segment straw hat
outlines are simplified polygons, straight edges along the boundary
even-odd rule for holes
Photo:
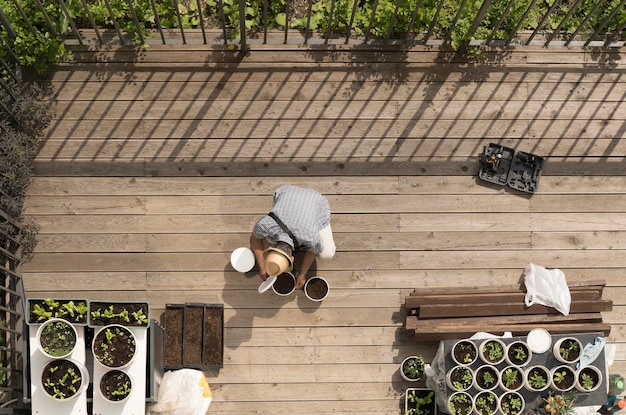
[[[281,274],[285,272],[291,271],[293,266],[292,260],[287,253],[278,248],[270,247],[265,250],[264,253],[265,262],[266,262],[265,266],[267,273],[271,276],[276,276]]]

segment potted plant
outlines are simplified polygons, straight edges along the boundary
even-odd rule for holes
[[[524,387],[528,390],[532,392],[540,392],[546,390],[550,385],[550,372],[545,366],[541,365],[531,366],[525,373],[524,383]]]
[[[555,357],[559,362],[564,363],[573,363],[579,360],[582,354],[583,347],[581,341],[574,337],[564,337],[555,341],[553,348],[553,353]]]
[[[484,365],[475,370],[475,386],[479,391],[483,391],[492,390],[497,387],[500,381],[500,373],[495,366],[488,365]]]
[[[305,284],[304,288],[305,296],[312,301],[320,302],[327,297],[329,290],[329,285],[327,281],[323,278],[319,276],[315,276],[308,279]]]
[[[599,387],[602,382],[602,373],[597,367],[589,365],[590,366],[585,366],[577,370],[576,375],[576,379],[575,386],[577,390],[584,393],[588,393],[594,391],[599,388]]]
[[[63,400],[72,399],[79,395],[87,386],[89,382],[87,371],[77,362],[67,359],[55,359],[48,362],[44,367],[42,371],[41,378],[42,388],[48,396],[56,400]]]
[[[451,350],[451,356],[454,362],[458,365],[465,365],[470,366],[477,360],[478,356],[478,350],[476,344],[470,340],[465,339],[457,341],[452,347]]]
[[[463,366],[459,365],[454,367],[450,369],[446,375],[446,381],[449,388],[455,391],[465,391],[469,389],[474,382],[474,374],[471,368],[467,366]]]
[[[493,365],[497,365],[502,362],[505,358],[505,343],[499,339],[494,338],[492,339],[487,339],[482,342],[479,348],[479,356],[485,363]]]
[[[100,327],[114,324],[135,327],[148,327],[149,323],[149,305],[145,302],[109,302],[91,301],[89,304],[88,325],[91,327]]]
[[[566,415],[572,412],[574,402],[576,398],[576,395],[571,393],[567,394],[558,394],[554,395],[551,391],[546,399],[544,397],[544,406],[543,408],[548,415]]]
[[[109,370],[102,375],[99,386],[99,390],[102,396],[107,400],[113,402],[122,402],[128,398],[132,390],[132,382],[129,374],[120,370]]]
[[[62,319],[74,324],[83,325],[87,323],[88,302],[84,299],[63,299],[43,298],[27,299],[27,316],[26,321],[28,325],[36,324],[40,324],[50,319],[55,318]]]
[[[565,392],[570,390],[575,387],[575,383],[576,377],[575,372],[573,368],[567,365],[558,366],[551,370],[551,387],[556,390],[560,392]]]
[[[525,405],[525,401],[523,397],[519,392],[513,391],[508,391],[503,393],[500,397],[499,402],[499,408],[502,413],[506,415],[516,415],[522,413],[524,409]]]
[[[405,380],[410,381],[418,381],[423,377],[425,368],[425,363],[423,357],[418,355],[413,355],[415,356],[410,356],[404,359],[401,365],[400,370],[401,375]]]
[[[473,407],[475,412],[479,415],[492,415],[496,413],[498,408],[498,398],[496,394],[492,391],[485,391],[478,392],[474,397],[473,402]]]
[[[530,361],[532,357],[532,352],[530,348],[526,342],[519,340],[509,343],[507,347],[505,358],[508,364],[520,367],[527,365]]]
[[[508,366],[501,370],[500,375],[500,385],[503,390],[508,391],[516,391],[523,387],[524,375],[522,369],[516,366]]]
[[[434,395],[435,395],[434,391],[428,389],[410,388],[406,390],[405,397],[405,415],[436,415],[436,404]]]
[[[78,337],[77,331],[73,325],[65,320],[58,318],[53,318],[45,321],[39,328],[36,335],[38,343],[43,353],[50,358],[60,358],[69,356],[73,351],[76,346]]]
[[[295,291],[295,287],[296,281],[295,277],[291,272],[286,272],[279,275],[276,280],[272,286],[273,291],[277,294],[281,296],[287,296],[291,294]]]
[[[98,362],[108,368],[122,368],[130,364],[135,355],[136,347],[136,340],[134,335],[128,328],[118,325],[109,325],[100,329],[95,333],[92,346],[92,351],[95,358]]]
[[[447,407],[451,415],[468,415],[472,413],[473,407],[472,397],[469,393],[465,392],[458,391],[453,393],[448,397],[447,402]]]

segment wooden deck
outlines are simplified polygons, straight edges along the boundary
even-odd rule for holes
[[[56,97],[56,115],[36,162],[36,175],[30,188],[27,211],[42,227],[33,260],[22,267],[27,295],[150,301],[152,317],[159,320],[167,303],[201,302],[225,304],[225,366],[218,372],[208,373],[214,396],[209,414],[398,415],[406,386],[398,372],[399,363],[410,353],[434,354],[434,345],[419,345],[403,331],[404,297],[418,287],[509,285],[519,281],[528,262],[563,269],[568,280],[607,279],[604,297],[614,301],[614,310],[603,317],[614,326],[608,341],[618,345],[613,371],[625,373],[626,250],[626,103],[625,49],[609,55],[562,49],[524,48],[489,57],[485,65],[468,64],[432,50],[349,52],[340,48],[328,53],[295,47],[257,47],[245,57],[209,51],[156,46],[136,57],[126,50],[75,50],[75,62],[61,65],[43,78]],[[302,292],[287,298],[257,293],[259,278],[243,276],[229,268],[229,253],[247,243],[253,223],[270,208],[273,189],[284,183],[313,187],[329,197],[338,252],[334,260],[316,263],[316,272],[330,281],[331,294],[320,306],[306,300]],[[477,180],[478,156],[490,141],[547,157],[537,194],[530,196]]]

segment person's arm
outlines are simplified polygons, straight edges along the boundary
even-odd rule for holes
[[[261,279],[266,280],[268,276],[265,266],[265,259],[263,255],[264,249],[264,243],[263,239],[258,239],[253,233],[250,238],[251,245],[259,268],[259,272]]]
[[[296,277],[296,284],[295,289],[299,289],[303,287],[306,281],[306,276],[311,266],[316,258],[316,254],[310,251],[306,251],[304,255],[300,269]]]

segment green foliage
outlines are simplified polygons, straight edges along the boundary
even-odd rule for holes
[[[421,356],[416,356],[406,360],[402,366],[402,371],[408,378],[413,379],[419,379],[423,376],[425,368],[425,362]]]
[[[430,391],[429,393],[424,396],[420,396],[425,391],[411,390],[407,392],[407,399],[410,405],[405,415],[428,415],[432,414],[433,403],[434,395],[434,391]]]

